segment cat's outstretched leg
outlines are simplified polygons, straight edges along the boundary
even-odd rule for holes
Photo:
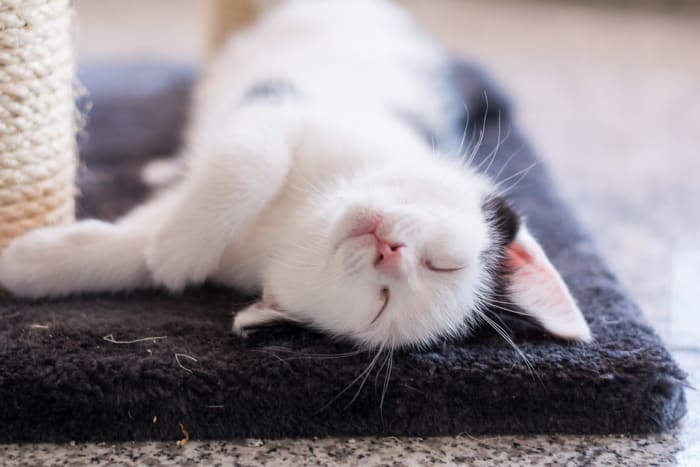
[[[33,297],[65,296],[74,293],[116,291],[149,287],[155,284],[146,265],[145,251],[148,240],[176,199],[177,191],[173,189],[165,192],[136,209],[115,224],[94,220],[79,221],[70,225],[49,227],[32,231],[14,240],[0,255],[0,286],[20,296]]]
[[[62,296],[82,292],[115,291],[138,288],[152,284],[145,262],[144,249],[147,239],[145,232],[95,220],[85,220],[70,225],[44,228],[33,231],[13,241],[0,256],[0,286],[16,295],[34,298],[53,296]]]
[[[0,255],[0,286],[18,295],[31,297],[60,296],[82,292],[116,291],[164,284],[169,290],[178,290],[189,284],[203,281],[216,271],[222,254],[227,245],[243,234],[283,185],[291,163],[291,131],[297,127],[276,114],[255,109],[241,114],[241,120],[223,128],[220,135],[208,135],[207,144],[198,146],[202,151],[194,162],[184,181],[137,209],[115,224],[92,220],[76,222],[72,225],[39,229],[17,239]]]

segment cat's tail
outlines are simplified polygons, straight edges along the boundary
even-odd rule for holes
[[[33,231],[13,241],[7,249],[0,254],[0,287],[8,290],[16,295],[34,298],[63,296],[80,292],[95,292],[116,291],[140,288],[152,285],[152,280],[146,265],[145,249],[148,238],[147,233],[130,225],[112,224],[95,220],[84,220],[70,225],[44,228]]]

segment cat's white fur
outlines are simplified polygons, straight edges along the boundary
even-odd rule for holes
[[[427,126],[450,132],[449,97],[432,73],[445,65],[444,55],[395,4],[377,0],[289,1],[248,31],[232,39],[206,71],[196,95],[185,153],[188,168],[183,180],[114,224],[89,219],[66,226],[36,230],[14,241],[0,257],[0,284],[19,296],[38,297],[162,286],[174,292],[209,279],[263,295],[260,302],[236,314],[233,329],[241,334],[253,326],[282,319],[299,322],[371,347],[389,347],[430,342],[439,336],[456,333],[478,318],[478,311],[493,285],[492,274],[481,256],[495,241],[482,203],[495,192],[490,181],[458,162],[439,156],[396,113],[419,114]],[[512,300],[533,314],[548,330],[561,337],[585,341],[591,337],[587,326],[561,279],[524,225],[514,242],[517,261],[513,261]],[[293,84],[293,94],[250,99],[246,94],[259,83],[277,80]]]

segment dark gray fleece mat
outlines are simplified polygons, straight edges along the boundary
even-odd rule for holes
[[[685,413],[685,378],[556,193],[540,163],[516,186],[510,199],[527,215],[531,228],[561,272],[591,325],[596,342],[582,347],[554,340],[529,323],[495,312],[531,364],[531,369],[502,338],[485,326],[469,338],[444,342],[427,351],[397,351],[386,387],[387,366],[376,365],[361,389],[356,379],[375,356],[367,353],[347,355],[353,348],[310,331],[288,327],[272,329],[245,340],[229,335],[231,313],[251,300],[229,289],[206,286],[173,297],[158,291],[113,295],[84,296],[52,301],[27,301],[0,296],[0,442],[174,439],[181,438],[180,422],[194,438],[268,437],[346,435],[400,435],[657,432],[674,426]],[[177,67],[96,67],[83,74],[93,102],[86,134],[81,137],[80,215],[112,219],[148,195],[136,174],[147,159],[175,151],[185,114],[191,73]],[[489,115],[484,115],[482,82],[474,71],[464,67],[459,76],[477,133],[485,120],[485,135],[475,163],[486,160],[498,141],[498,107],[503,130],[511,126],[503,105],[492,94]],[[482,165],[502,180],[514,180],[537,159],[514,128],[491,162]]]

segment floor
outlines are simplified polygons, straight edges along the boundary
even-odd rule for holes
[[[604,2],[527,2],[448,0],[404,0],[455,53],[482,63],[514,98],[519,124],[546,160],[563,193],[646,314],[690,376],[691,385],[700,388],[700,328],[694,313],[700,303],[700,290],[695,283],[700,274],[700,202],[700,144],[700,60],[696,59],[700,38],[700,13],[649,7],[642,9],[604,6]],[[162,464],[264,463],[270,465],[348,463],[407,465],[451,464],[490,465],[700,465],[700,397],[696,390],[687,390],[690,413],[682,426],[672,433],[645,437],[583,437],[561,436],[507,437],[390,438],[211,442],[191,442],[181,449],[171,443],[148,443],[0,446],[0,458],[7,464],[103,463]],[[75,0],[79,15],[78,46],[83,60],[156,57],[180,61],[198,60],[202,56],[204,15],[197,2],[186,0],[101,0]]]

